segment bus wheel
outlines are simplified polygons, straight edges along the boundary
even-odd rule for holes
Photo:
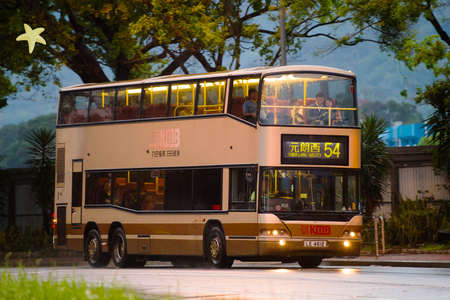
[[[320,257],[300,257],[298,261],[299,265],[303,268],[316,268],[321,264],[322,260],[322,258]]]
[[[228,257],[226,256],[225,245],[225,239],[223,234],[221,230],[217,227],[213,227],[210,232],[208,239],[207,248],[206,254],[207,262],[211,267],[216,268],[225,268],[231,266]]]
[[[109,253],[101,253],[101,241],[100,236],[96,229],[92,229],[88,234],[87,239],[85,245],[85,252],[87,260],[90,266],[94,268],[100,268],[105,267],[109,264],[110,258]]]
[[[129,260],[131,262],[130,258],[127,253],[127,249],[125,232],[124,232],[122,228],[118,227],[114,232],[112,237],[111,250],[111,256],[116,267],[121,268],[127,267],[133,265],[128,263]]]

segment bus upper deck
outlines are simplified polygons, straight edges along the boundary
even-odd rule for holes
[[[255,123],[255,120],[246,118],[243,111],[244,103],[249,99],[249,91],[256,90],[260,95],[257,106],[260,125],[320,126],[324,125],[345,126],[357,126],[356,103],[353,90],[356,83],[353,73],[331,68],[304,66],[285,67],[259,68],[226,72],[221,72],[184,76],[173,76],[115,83],[81,85],[62,89],[59,107],[58,125],[67,125],[106,122],[117,122],[193,116],[203,116],[227,113]],[[316,95],[322,93],[322,103],[317,107]]]

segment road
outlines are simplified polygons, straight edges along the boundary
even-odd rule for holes
[[[351,268],[328,267],[324,266],[314,269],[302,269],[296,264],[266,263],[244,263],[236,262],[231,269],[220,270],[202,269],[181,269],[172,267],[166,264],[153,264],[141,269],[117,269],[111,266],[105,269],[94,269],[82,266],[75,269],[70,267],[50,268],[28,268],[26,273],[36,273],[44,279],[48,279],[51,272],[53,278],[67,278],[108,285],[112,283],[131,287],[140,292],[148,295],[177,296],[188,299],[295,299],[384,299],[450,299],[450,269],[426,268],[361,267]],[[20,271],[16,269],[9,269],[12,273]]]

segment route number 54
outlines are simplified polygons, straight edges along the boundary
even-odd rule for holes
[[[339,148],[340,144],[341,143],[336,143],[334,149],[331,147],[333,147],[333,143],[325,143],[325,157],[329,158],[330,157],[333,155],[336,155],[337,158],[339,158],[340,152]]]

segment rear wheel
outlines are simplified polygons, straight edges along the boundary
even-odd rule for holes
[[[85,246],[85,252],[86,258],[90,266],[94,268],[100,268],[105,267],[109,264],[110,258],[109,254],[101,252],[101,239],[99,234],[97,230],[93,229],[93,230],[89,231],[86,241]]]
[[[322,260],[322,258],[320,257],[300,257],[298,261],[299,265],[303,268],[316,268],[321,264]]]
[[[233,264],[233,260],[228,258],[226,254],[225,244],[225,240],[224,235],[221,229],[217,227],[213,227],[210,232],[208,237],[206,253],[206,260],[208,265],[214,268],[229,268]]]
[[[127,253],[127,248],[126,237],[125,233],[122,228],[118,227],[114,232],[112,237],[112,241],[110,250],[112,259],[116,267],[121,268],[132,266],[134,260]]]

